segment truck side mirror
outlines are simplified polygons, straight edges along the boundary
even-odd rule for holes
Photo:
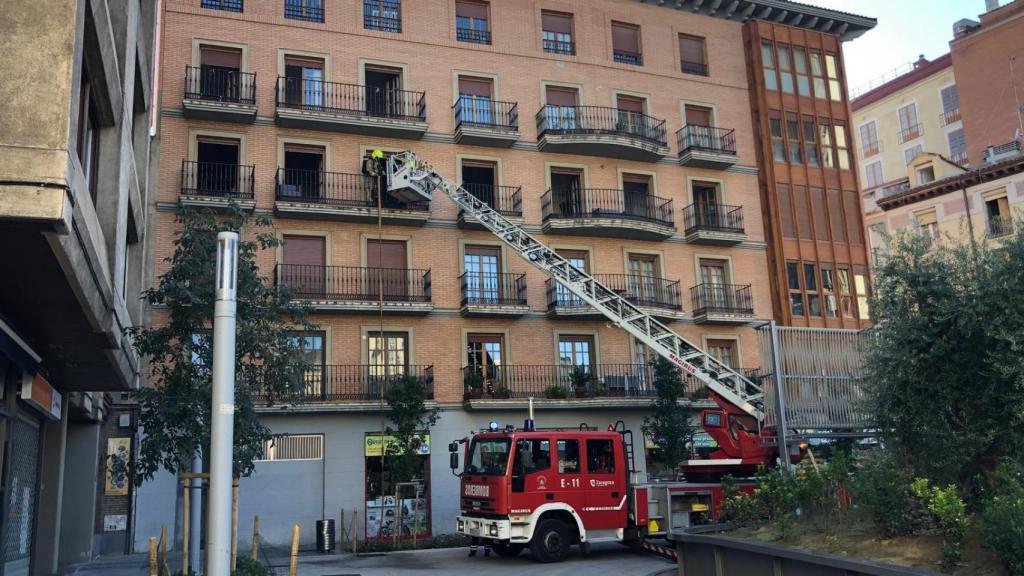
[[[450,453],[456,453],[458,450],[458,443],[456,442],[452,442],[448,444],[448,449]]]
[[[450,467],[453,473],[458,469],[459,465],[459,456],[456,450],[450,453]]]

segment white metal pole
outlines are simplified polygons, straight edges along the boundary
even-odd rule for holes
[[[189,570],[197,574],[202,573],[201,552],[202,512],[203,479],[194,477],[190,481],[190,505],[189,518],[190,522],[189,547]],[[192,461],[191,470],[193,474],[203,473],[202,457],[197,454]]]
[[[238,249],[239,238],[236,232],[219,232],[217,239],[216,296],[214,316],[212,401],[209,500],[207,526],[207,576],[230,576],[231,550],[233,433],[235,362],[236,310]]]
[[[776,421],[777,442],[780,462],[783,472],[791,470],[787,438],[788,432],[788,425],[786,415],[786,407],[784,391],[785,381],[782,369],[778,328],[776,321],[770,320],[770,337],[775,390],[775,408],[777,412]]]

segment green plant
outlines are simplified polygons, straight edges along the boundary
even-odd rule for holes
[[[981,517],[981,529],[985,544],[989,548],[998,556],[1005,566],[1010,576],[1024,576],[1024,493],[1016,492],[994,496],[984,510]]]
[[[942,560],[942,568],[951,571],[960,560],[962,543],[967,522],[966,507],[964,502],[954,485],[949,485],[945,488],[932,487],[928,496],[928,508],[936,520],[943,535]]]
[[[670,361],[659,356],[652,361],[653,375],[653,384],[656,394],[651,417],[644,418],[644,425],[648,430],[658,451],[658,464],[668,470],[676,470],[680,462],[685,459],[693,443],[694,429],[692,421],[696,412],[691,406],[680,406],[679,400],[685,394],[685,386],[680,368]]]
[[[564,399],[568,397],[567,391],[562,386],[555,384],[546,387],[543,391],[543,396],[548,399]]]
[[[390,425],[386,427],[388,434],[394,436],[397,453],[386,455],[396,482],[409,482],[420,468],[418,460],[422,443],[421,431],[429,428],[435,424],[439,417],[439,410],[435,408],[428,408],[426,404],[431,392],[422,379],[409,375],[397,376],[389,382],[385,397],[390,410],[388,417]]]
[[[888,452],[876,450],[861,454],[857,461],[853,485],[854,498],[868,513],[877,527],[889,536],[910,534],[919,531],[929,524],[930,516],[923,501],[912,494],[910,486],[913,479],[908,467]]]
[[[785,537],[788,533],[795,519],[799,507],[798,492],[798,481],[795,474],[785,472],[780,468],[767,469],[763,465],[758,468],[757,479],[757,487],[755,494],[768,519],[778,527],[781,534]]]
[[[570,386],[573,390],[576,397],[581,398],[585,398],[593,396],[594,387],[596,384],[596,378],[592,373],[588,367],[580,366],[574,366],[568,375]]]
[[[160,276],[155,287],[146,290],[143,297],[150,306],[162,308],[166,319],[154,327],[137,326],[127,330],[136,353],[147,360],[150,382],[135,393],[140,407],[140,427],[145,429],[138,457],[131,461],[136,484],[141,484],[162,468],[173,474],[190,471],[194,456],[206,454],[209,445],[212,377],[212,332],[215,295],[215,261],[219,231],[240,232],[237,273],[237,314],[233,467],[235,475],[248,476],[272,433],[257,417],[254,397],[269,403],[280,401],[296,402],[308,385],[304,376],[311,366],[303,360],[300,338],[296,338],[295,331],[316,328],[305,320],[305,308],[293,302],[291,291],[267,281],[256,264],[262,253],[274,252],[283,242],[275,233],[267,217],[250,218],[235,204],[230,205],[228,215],[184,209],[178,215],[173,254],[165,260],[170,267]]]
[[[464,382],[467,388],[474,392],[478,393],[483,390],[484,380],[484,376],[482,371],[476,368],[467,370],[464,378]]]
[[[238,556],[236,560],[236,566],[234,571],[232,571],[232,576],[268,576],[268,570],[258,561],[246,556]]]
[[[764,513],[761,501],[754,495],[737,492],[723,499],[721,519],[724,522],[734,526],[743,527],[751,526],[755,524],[760,520]]]

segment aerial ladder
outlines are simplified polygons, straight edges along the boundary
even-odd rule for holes
[[[455,182],[441,175],[410,151],[392,154],[386,158],[387,191],[397,198],[406,201],[431,200],[434,190],[440,190],[461,208],[528,262],[545,273],[618,326],[704,384],[710,396],[724,411],[716,418],[702,413],[702,425],[719,444],[719,450],[710,457],[749,467],[768,462],[776,453],[764,436],[774,436],[773,431],[760,430],[765,418],[765,395],[761,387],[684,338],[570,262]],[[741,442],[735,429],[730,430],[729,421],[740,420],[740,432],[756,442]]]

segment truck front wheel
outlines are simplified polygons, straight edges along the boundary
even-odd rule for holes
[[[539,522],[530,543],[530,550],[535,560],[544,563],[558,562],[564,560],[568,555],[570,544],[569,532],[564,523],[557,519],[549,518]]]
[[[498,541],[493,543],[492,548],[497,554],[499,556],[503,558],[512,558],[518,556],[525,546],[522,544],[515,544],[508,542]]]

